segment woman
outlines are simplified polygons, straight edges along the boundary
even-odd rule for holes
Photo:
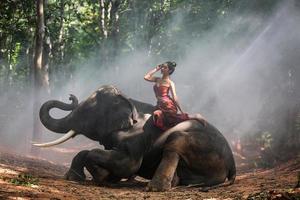
[[[157,100],[157,110],[155,110],[153,114],[154,124],[162,130],[166,130],[170,128],[183,121],[190,119],[195,119],[201,122],[206,127],[206,121],[199,113],[194,116],[190,116],[186,113],[183,112],[179,104],[178,99],[176,93],[175,85],[173,81],[171,81],[170,76],[175,70],[176,64],[175,62],[167,62],[157,66],[146,74],[143,78],[147,81],[154,82],[154,90]],[[162,77],[154,77],[153,75],[160,70],[161,70]],[[179,109],[180,113],[177,113]],[[168,94],[171,93],[171,96]]]

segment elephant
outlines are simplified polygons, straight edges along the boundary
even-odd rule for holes
[[[212,187],[224,184],[233,184],[236,176],[236,169],[233,154],[229,145],[225,138],[218,129],[208,122],[204,125],[195,120],[186,120],[167,130],[163,131],[154,125],[151,113],[155,110],[155,106],[125,96],[119,89],[111,85],[104,85],[79,104],[77,99],[74,95],[70,96],[71,104],[55,100],[49,100],[40,107],[40,120],[46,128],[54,132],[64,134],[61,138],[54,141],[35,145],[41,147],[46,147],[59,144],[79,134],[83,134],[90,139],[98,142],[105,147],[80,151],[73,159],[70,168],[65,175],[65,179],[80,182],[85,180],[84,167],[90,172],[96,184],[101,184],[120,181],[122,179],[139,176],[150,180],[146,187],[146,191],[165,191],[179,185],[197,185],[201,187]],[[60,119],[55,119],[51,117],[49,112],[52,107],[72,112]]]

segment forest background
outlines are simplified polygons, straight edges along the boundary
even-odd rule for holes
[[[103,84],[114,84],[127,96],[150,103],[156,104],[150,84],[143,81],[144,74],[158,64],[170,60],[179,63],[173,76],[182,107],[189,113],[200,112],[213,124],[220,129],[229,140],[234,150],[242,154],[252,149],[259,154],[259,164],[267,166],[299,155],[300,145],[300,21],[300,2],[291,0],[284,1],[276,0],[137,0],[45,0],[30,1],[12,0],[1,0],[0,8],[0,145],[26,154],[34,152],[31,146],[31,141],[51,140],[59,135],[46,133],[38,120],[38,111],[42,102],[51,99],[68,100],[68,94],[73,93],[82,100]],[[85,138],[79,137],[73,142],[64,147],[83,145]],[[60,117],[65,114],[54,111],[53,116]]]

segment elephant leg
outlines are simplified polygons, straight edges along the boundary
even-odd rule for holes
[[[89,152],[88,150],[85,150],[80,152],[73,158],[71,166],[67,173],[64,176],[64,177],[66,180],[75,181],[84,181],[86,177],[84,173],[84,169],[86,158]]]
[[[92,150],[87,156],[85,166],[92,176],[95,183],[96,182],[98,184],[104,184],[104,182],[116,182],[120,180],[121,178],[115,176],[107,169],[106,169],[97,162],[98,160],[98,153],[102,151],[94,150]]]
[[[135,160],[126,154],[122,152],[111,150],[93,149],[87,154],[86,158],[86,162],[85,166],[91,174],[96,182],[100,183],[104,181],[113,181],[118,179],[125,178],[132,176],[139,168],[141,164],[142,159]]]
[[[109,171],[103,168],[96,164],[95,164],[93,160],[87,160],[86,167],[87,170],[89,171],[93,178],[94,182],[98,183],[96,184],[100,184],[102,183],[109,177],[110,173]]]
[[[175,172],[171,183],[171,187],[175,187],[175,186],[179,185],[179,180],[180,180],[178,176],[176,170]]]
[[[148,184],[146,190],[151,191],[164,191],[169,189],[173,186],[177,185],[180,181],[177,175],[176,171],[180,158],[180,154],[177,152],[183,152],[186,145],[186,136],[187,134],[183,132],[173,132],[167,139],[164,146],[163,154],[162,159],[152,179]]]
[[[176,152],[170,151],[164,151],[162,160],[161,161],[159,165],[159,166],[155,172],[154,176],[150,182],[148,184],[146,188],[147,191],[164,191],[170,189],[172,185],[172,180],[174,180],[173,183],[174,184],[179,181],[173,179],[178,163],[180,157],[179,156]]]

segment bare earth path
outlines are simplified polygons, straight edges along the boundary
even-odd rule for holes
[[[189,188],[181,187],[165,192],[145,192],[144,188],[146,184],[146,180],[141,180],[135,183],[123,182],[113,187],[101,187],[92,185],[91,181],[81,184],[63,180],[63,175],[67,169],[65,166],[55,164],[39,159],[26,157],[2,151],[0,154],[0,199],[80,199],[84,200],[89,199],[171,199],[184,199],[188,200],[197,199],[208,199],[206,200],[220,199],[300,199],[300,189],[293,189],[297,182],[297,174],[300,173],[300,159],[292,160],[273,169],[263,170],[252,170],[249,172],[238,170],[236,181],[232,186],[218,188],[207,192],[200,192],[198,188]]]

